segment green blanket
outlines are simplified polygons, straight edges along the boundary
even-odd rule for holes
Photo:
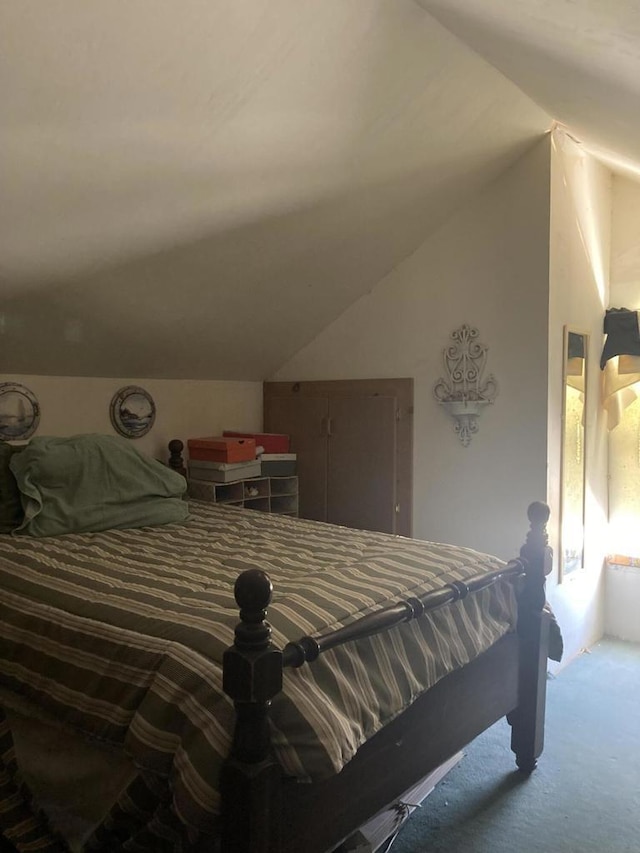
[[[160,525],[172,522],[182,522],[188,517],[188,505],[181,499],[187,487],[184,478],[161,463],[138,452],[127,439],[103,435],[83,435],[67,438],[37,437],[20,453],[11,458],[10,467],[20,489],[25,518],[15,532],[35,536],[45,536]]]

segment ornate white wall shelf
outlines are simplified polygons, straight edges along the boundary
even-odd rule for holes
[[[478,419],[484,407],[494,402],[498,392],[497,382],[491,373],[485,380],[483,376],[487,359],[488,347],[478,341],[479,333],[477,328],[464,324],[450,335],[453,342],[443,349],[443,359],[447,376],[439,378],[434,387],[434,395],[436,399],[454,420],[454,429],[464,447],[468,446],[472,437],[479,430]]]

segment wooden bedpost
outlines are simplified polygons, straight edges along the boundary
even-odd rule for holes
[[[184,447],[182,440],[174,439],[169,442],[168,447],[170,454],[168,461],[168,466],[185,477],[187,477],[187,472],[182,454]]]
[[[508,717],[512,730],[511,747],[516,756],[516,764],[523,773],[530,773],[536,768],[537,760],[543,749],[549,628],[549,614],[543,609],[545,604],[545,579],[552,566],[552,551],[548,544],[546,525],[551,511],[545,503],[537,502],[529,505],[528,514],[530,528],[525,545],[521,548],[520,555],[525,564],[526,574],[518,602],[518,633],[520,638],[519,691],[519,705]]]
[[[268,716],[271,700],[282,689],[282,653],[270,642],[271,628],[265,620],[267,607],[271,599],[272,587],[269,576],[256,568],[241,573],[235,582],[235,597],[240,609],[240,621],[235,630],[235,642],[225,653],[223,659],[223,689],[235,702],[236,722],[231,752],[223,767],[221,777],[222,823],[221,853],[276,853],[279,847],[280,791],[280,768],[272,754]]]

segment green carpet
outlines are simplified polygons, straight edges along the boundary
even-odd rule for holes
[[[469,745],[460,764],[444,779],[404,825],[390,849],[391,853],[535,853],[640,853],[640,646],[605,639],[569,664],[558,676],[548,681],[545,749],[533,774],[527,778],[514,771],[514,760],[509,746],[510,730],[505,720],[499,722]]]

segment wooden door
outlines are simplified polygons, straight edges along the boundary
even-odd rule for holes
[[[288,433],[298,457],[300,517],[339,523],[362,529],[376,529],[411,537],[412,529],[413,405],[413,380],[408,378],[394,379],[328,380],[292,382],[268,382],[264,384],[264,431]],[[332,428],[333,435],[327,436],[327,428]]]
[[[396,398],[387,396],[341,396],[330,399],[328,429],[327,495],[327,518],[329,522],[354,528],[391,533],[396,533]]]
[[[323,521],[327,521],[327,425],[329,402],[327,396],[276,396],[265,399],[264,414],[265,431],[289,434],[291,441],[291,452],[297,453],[297,469],[299,488],[299,517]]]

